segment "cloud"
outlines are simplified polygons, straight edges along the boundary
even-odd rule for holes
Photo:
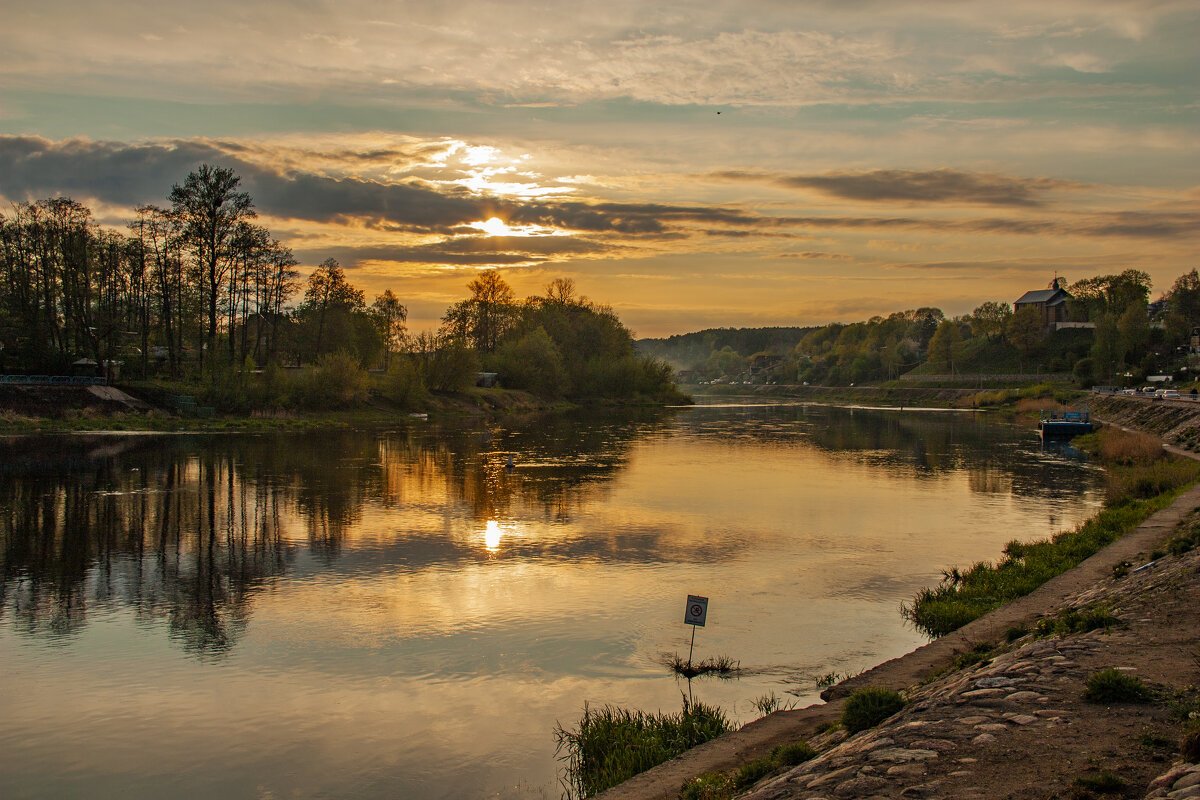
[[[316,263],[330,257],[336,258],[349,268],[368,261],[385,261],[403,263],[466,266],[502,266],[550,263],[566,257],[583,257],[609,255],[619,249],[602,242],[569,236],[495,237],[474,235],[448,239],[435,243],[411,246],[386,244],[378,245],[311,247],[296,250],[297,257],[307,262]]]
[[[776,257],[783,259],[813,260],[832,261],[841,261],[854,260],[853,256],[846,254],[815,251],[806,251],[802,252],[789,252],[780,254]]]
[[[1081,187],[1077,182],[1048,178],[1026,178],[942,168],[926,171],[894,169],[859,172],[833,172],[817,175],[784,175],[731,171],[715,173],[714,177],[730,180],[766,182],[791,188],[813,189],[843,199],[870,202],[940,203],[962,203],[1005,206],[1037,206],[1043,204],[1042,194],[1054,190]]]

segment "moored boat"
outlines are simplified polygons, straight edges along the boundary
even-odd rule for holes
[[[1038,424],[1039,435],[1044,439],[1049,438],[1068,438],[1083,434],[1090,433],[1095,430],[1095,424],[1091,421],[1089,412],[1085,410],[1070,410],[1061,412],[1044,412]]]

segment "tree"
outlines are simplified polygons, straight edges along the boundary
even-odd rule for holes
[[[497,351],[496,366],[500,374],[500,379],[506,387],[525,389],[544,397],[560,397],[569,391],[569,382],[560,352],[544,328],[539,327],[518,339],[506,341]]]
[[[1151,282],[1150,276],[1144,271],[1129,269],[1118,274],[1097,276],[1079,281],[1067,288],[1072,297],[1071,304],[1073,309],[1072,316],[1086,316],[1087,320],[1096,321],[1101,314],[1109,313],[1118,318],[1130,304],[1137,302],[1146,303],[1149,297]]]
[[[344,271],[336,259],[325,259],[309,276],[303,300],[297,311],[310,329],[309,333],[315,338],[311,351],[312,358],[339,349],[345,349],[354,337],[352,314],[365,311],[365,293],[349,284],[345,277]],[[331,341],[338,346],[329,346]],[[334,335],[328,335],[332,328]]]
[[[384,348],[384,369],[390,368],[392,353],[400,349],[404,340],[407,309],[389,288],[372,301],[371,312],[377,326]]]
[[[469,342],[477,352],[487,354],[494,352],[503,335],[509,331],[516,321],[515,294],[496,269],[483,272],[467,285],[472,294],[470,298],[450,307],[443,318],[443,325],[449,335]]]
[[[220,296],[233,260],[232,246],[239,224],[256,216],[248,193],[236,191],[241,179],[230,169],[202,164],[200,168],[190,173],[182,185],[174,185],[170,194],[174,214],[182,221],[184,239],[192,249],[206,296],[208,322],[205,342],[209,348],[214,348],[218,326],[218,309]]]
[[[944,320],[938,326],[930,341],[928,351],[929,360],[944,365],[953,373],[954,367],[954,354],[962,339],[959,323],[952,320]]]
[[[1045,337],[1046,331],[1040,311],[1035,306],[1024,306],[1013,314],[1006,323],[1005,334],[1008,340],[1023,356],[1027,356],[1031,353],[1041,344]]]
[[[1185,343],[1189,341],[1192,328],[1200,325],[1200,274],[1194,269],[1178,278],[1165,298],[1167,307],[1165,323],[1169,340],[1173,343]]]
[[[1130,304],[1117,320],[1117,327],[1119,335],[1118,362],[1125,363],[1135,363],[1141,359],[1149,345],[1150,339],[1150,329],[1147,309],[1147,305],[1143,302],[1135,302]]]
[[[1096,326],[1094,332],[1094,341],[1091,353],[1097,380],[1104,381],[1110,378],[1116,371],[1120,357],[1120,332],[1116,317],[1111,314],[1103,314],[1096,321]]]
[[[988,301],[979,306],[972,312],[971,319],[972,333],[976,336],[984,336],[990,341],[1003,334],[1005,325],[1012,314],[1012,309],[1008,303]]]

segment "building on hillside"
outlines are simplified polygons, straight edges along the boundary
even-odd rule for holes
[[[1014,302],[1014,312],[1018,312],[1025,307],[1032,307],[1037,309],[1042,318],[1043,324],[1048,328],[1053,329],[1056,325],[1070,321],[1067,301],[1071,299],[1071,295],[1060,286],[1059,280],[1056,276],[1048,289],[1028,291]]]

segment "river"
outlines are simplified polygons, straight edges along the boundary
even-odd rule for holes
[[[1008,540],[1046,537],[1095,513],[1103,495],[1099,470],[1068,454],[1043,451],[1031,429],[982,414],[728,404],[617,416],[571,415],[496,422],[404,422],[389,430],[269,435],[40,436],[0,441],[0,796],[7,798],[319,798],[558,798],[553,726],[575,724],[586,702],[676,711],[687,689],[662,664],[670,655],[686,655],[692,629],[682,623],[688,593],[710,597],[707,624],[695,632],[696,659],[726,655],[742,664],[738,679],[697,679],[691,692],[744,723],[758,716],[752,701],[773,692],[793,704],[816,702],[819,675],[857,672],[924,642],[900,617],[898,606],[948,566],[995,558]]]

